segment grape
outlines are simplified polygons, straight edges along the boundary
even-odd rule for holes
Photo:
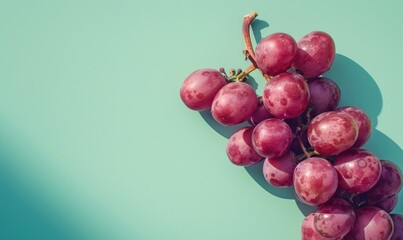
[[[286,71],[290,68],[297,50],[297,46],[296,42],[289,34],[283,33],[274,33],[262,39],[258,44],[255,51],[255,60],[259,68],[265,73],[271,76],[274,76]]]
[[[252,143],[251,136],[252,138],[253,127],[245,127],[236,131],[230,138],[228,142],[226,151],[229,158],[232,163],[236,165],[242,166],[246,166],[254,164],[258,162],[264,158],[258,154],[253,148]]]
[[[263,103],[262,98],[263,97],[259,97],[258,100],[258,106],[254,112],[252,114],[248,120],[248,121],[251,125],[255,126],[262,121],[268,118],[272,118],[273,116],[268,112]]]
[[[278,157],[282,155],[287,151],[288,151],[292,140],[294,136],[290,128],[287,123],[282,120],[274,118],[269,118],[259,123],[255,128],[252,134],[252,140],[253,146],[257,153],[265,157]]]
[[[334,111],[330,111],[321,114],[315,117],[311,122],[308,127],[308,140],[312,147],[320,154],[329,156],[338,154],[350,148],[355,142],[358,136],[358,128],[356,123],[354,119],[349,114],[341,112]]]
[[[213,116],[216,121],[223,125],[235,125],[243,122],[247,120],[255,110],[257,108],[258,100],[257,96],[255,92],[251,86],[246,83],[242,82],[233,82],[226,85],[219,90],[214,98],[211,111]]]
[[[294,172],[294,186],[296,194],[301,201],[309,205],[319,205],[324,203],[328,201],[336,191],[338,184],[338,178],[337,173],[334,167],[326,160],[322,158],[316,157],[312,157],[306,159],[298,164]]]
[[[314,214],[314,224],[315,228],[320,235],[327,238],[340,238],[346,235],[350,231],[353,226],[355,219],[355,215],[354,208],[346,201],[342,199],[334,198],[319,207]]]
[[[379,201],[375,201],[375,203],[371,203],[368,205],[373,206],[374,206],[379,208],[389,213],[393,210],[396,205],[398,201],[398,194],[396,194],[386,199],[384,199]]]
[[[293,183],[293,174],[294,170],[297,165],[296,156],[292,151],[289,151],[283,155],[279,157],[270,157],[265,159],[263,166],[263,172],[264,176],[268,183],[275,187],[290,187]]]
[[[321,113],[335,110],[338,105],[340,101],[341,95],[340,89],[335,82],[328,78],[321,77],[317,77],[308,81],[308,85],[310,94],[310,98],[309,103],[314,107],[314,111],[315,115],[319,115]]]
[[[314,220],[314,214],[312,213],[310,214],[304,218],[302,225],[301,232],[301,239],[304,240],[330,240],[327,238],[325,238],[320,235],[316,230],[313,222]]]
[[[333,39],[326,32],[315,31],[308,34],[301,38],[298,42],[298,49],[296,55],[294,59],[293,66],[297,71],[303,73],[304,77],[309,78],[316,77],[329,70],[334,61],[335,57],[335,45]]]
[[[390,214],[390,216],[394,224],[394,231],[390,240],[403,240],[403,216],[399,214]]]
[[[310,95],[308,86],[305,80],[299,73],[282,73],[274,77],[269,81],[266,84],[263,91],[263,102],[267,110],[274,116],[281,119],[285,119],[294,118],[302,114],[307,108],[309,103],[309,99]]]
[[[356,141],[352,147],[358,148],[365,144],[371,135],[372,127],[370,119],[366,113],[362,110],[356,107],[350,106],[346,107],[343,107],[338,109],[338,111],[346,112],[347,113],[353,117],[356,122],[358,126],[359,131],[358,136]]]
[[[369,206],[363,207],[356,210],[356,220],[353,228],[350,232],[344,239],[349,240],[361,239],[363,240],[368,239],[385,240],[389,240],[393,232],[394,227],[393,222],[391,218],[388,213],[383,210],[376,207]]]
[[[337,156],[334,165],[339,174],[339,183],[342,188],[346,190],[356,194],[365,192],[371,189],[379,181],[381,174],[381,162],[375,155],[368,151],[363,149],[350,149]]]
[[[380,178],[376,185],[367,192],[366,194],[369,198],[374,199],[378,201],[386,199],[399,192],[402,187],[402,173],[397,165],[390,161],[385,160],[381,160],[382,169]]]
[[[216,93],[226,84],[226,80],[219,71],[212,69],[201,69],[192,73],[186,78],[181,87],[180,92],[180,96],[185,105],[189,108],[193,110],[201,111],[210,109],[213,100]]]

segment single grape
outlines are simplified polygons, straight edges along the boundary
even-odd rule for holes
[[[315,31],[306,35],[299,40],[297,44],[298,45],[298,49],[292,65],[297,71],[303,73],[304,77],[309,78],[316,77],[324,73],[329,70],[334,61],[335,57],[335,45],[333,40],[330,35],[324,32]]]
[[[274,77],[269,81],[266,84],[263,91],[263,102],[265,106],[269,113],[276,117],[281,119],[285,119],[294,118],[302,114],[307,108],[309,104],[309,99],[310,95],[308,86],[304,78],[300,74],[285,72],[287,73],[282,73]]]
[[[380,178],[376,185],[367,192],[366,191],[366,195],[370,198],[378,201],[386,199],[397,193],[401,190],[402,186],[402,173],[398,166],[392,162],[387,160],[381,160],[382,169]]]
[[[358,126],[358,136],[356,141],[352,147],[357,148],[361,147],[362,146],[366,143],[370,136],[371,135],[372,127],[371,121],[369,117],[363,110],[353,106],[346,106],[348,107],[343,107],[336,110],[340,111],[345,112],[352,116],[356,122]]]
[[[314,224],[314,213],[312,213],[307,216],[304,219],[302,223],[301,232],[301,239],[304,240],[330,240],[327,238],[325,238],[320,235],[316,230]]]
[[[398,194],[396,194],[386,199],[380,200],[381,201],[376,201],[372,200],[372,203],[368,204],[371,206],[374,206],[379,208],[389,213],[394,209],[397,204],[398,200]]]
[[[334,166],[339,174],[339,183],[342,188],[346,190],[356,194],[366,192],[372,188],[379,181],[381,174],[381,162],[375,155],[368,151],[363,149],[350,149],[337,156],[334,163]]]
[[[258,44],[255,51],[255,59],[258,66],[261,71],[271,76],[274,76],[286,71],[290,68],[297,50],[297,46],[296,42],[289,34],[283,33],[274,33],[262,39]]]
[[[243,122],[247,120],[255,110],[257,108],[258,100],[257,96],[255,92],[251,86],[246,83],[242,82],[233,82],[226,85],[219,90],[215,96],[212,105],[211,111],[213,116],[216,121],[223,125],[235,125]]]
[[[180,96],[185,105],[192,110],[201,111],[210,109],[214,97],[219,90],[227,83],[225,79],[220,72],[214,69],[200,69],[190,74],[184,81],[181,87],[180,92]]]
[[[263,103],[262,97],[259,97],[258,100],[258,105],[256,109],[252,114],[248,120],[248,121],[251,125],[255,126],[262,121],[269,118],[273,118],[275,116],[273,116],[268,112]]]
[[[321,113],[335,110],[338,105],[340,101],[341,96],[341,92],[339,86],[335,82],[328,78],[320,77],[308,80],[308,84],[310,95],[309,103],[314,107],[313,114],[314,112],[314,116],[318,115]]]
[[[251,165],[257,163],[264,158],[258,154],[254,149],[252,145],[252,137],[253,127],[245,127],[236,131],[230,138],[227,144],[227,148],[226,149],[227,155],[232,163],[239,166],[246,166]]]
[[[393,232],[394,228],[393,222],[391,216],[383,210],[376,207],[368,206],[367,207],[363,207],[356,210],[356,218],[355,223],[353,228],[350,232],[344,239],[347,240],[353,240],[360,239],[364,240],[368,239],[385,240],[389,240]]]
[[[403,240],[403,216],[399,214],[390,214],[390,216],[394,224],[394,231],[390,239],[391,240]]]
[[[358,127],[354,119],[349,114],[341,112],[333,111],[328,111],[330,112],[325,112],[315,117],[311,122],[308,127],[308,140],[312,147],[320,154],[328,156],[338,154],[350,148],[355,142],[358,136]]]
[[[295,169],[293,178],[295,191],[299,199],[303,202],[309,205],[313,205],[313,206],[322,204],[328,201],[333,195],[337,189],[338,183],[338,178],[337,173],[334,167],[326,160],[322,158],[316,157],[312,157],[306,159],[298,164]]]
[[[254,129],[252,136],[252,140],[253,146],[257,153],[263,156],[268,157],[278,157],[282,155],[289,150],[290,145],[294,136],[290,128],[287,123],[282,120],[275,118],[269,118],[259,123]]]
[[[354,209],[347,201],[338,198],[334,198],[325,203],[318,207],[314,214],[314,224],[315,228],[319,234],[323,237],[328,238],[340,238],[346,235],[352,228],[354,224],[355,218],[355,214]]]
[[[293,174],[294,170],[297,165],[296,156],[292,151],[289,151],[283,155],[279,157],[270,157],[265,159],[263,166],[263,172],[264,176],[268,183],[275,187],[290,187],[293,183]]]

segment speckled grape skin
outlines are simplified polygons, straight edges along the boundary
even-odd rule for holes
[[[258,106],[254,112],[252,114],[248,120],[248,121],[251,125],[255,126],[261,122],[262,121],[269,118],[273,118],[275,116],[273,116],[268,112],[263,103],[263,101],[261,97],[259,97],[258,100]]]
[[[307,108],[309,104],[309,99],[310,95],[308,86],[305,80],[299,73],[282,73],[274,77],[269,81],[266,84],[263,91],[263,102],[265,106],[269,113],[276,117],[281,119],[285,119],[294,118],[302,114]]]
[[[366,143],[370,136],[371,135],[372,127],[371,121],[369,117],[363,110],[353,106],[346,106],[348,107],[343,107],[336,110],[340,111],[345,112],[352,116],[356,122],[359,130],[358,136],[356,141],[352,147],[357,148],[361,147],[362,146]]]
[[[354,208],[346,201],[342,199],[335,198],[330,200],[324,204],[318,207],[314,214],[314,224],[315,228],[320,235],[327,238],[340,238],[346,235],[352,228],[354,224],[355,219],[355,215]]]
[[[333,40],[329,34],[322,32],[318,31],[314,31],[306,35],[299,40],[297,44],[298,48],[292,67],[303,73],[304,77],[309,78],[316,77],[329,70],[334,61],[335,57],[335,45]]]
[[[390,216],[394,224],[394,231],[390,240],[403,240],[403,216],[399,214],[390,214]]]
[[[397,193],[401,190],[402,186],[402,173],[398,166],[392,162],[387,160],[381,160],[382,169],[381,171],[381,175],[379,180],[374,187],[369,190],[366,194],[369,198],[378,200],[379,201],[388,198]]]
[[[336,190],[338,185],[338,178],[337,173],[333,166],[326,160],[322,158],[316,157],[312,157],[306,159],[298,164],[294,172],[294,186],[296,194],[301,201],[309,205],[313,206],[322,204],[328,201],[332,197]]]
[[[233,82],[226,85],[219,90],[215,96],[212,105],[212,110],[211,108],[212,115],[216,121],[223,125],[235,125],[243,122],[247,120],[255,110],[258,104],[258,99],[256,94],[254,90],[251,86],[246,83],[242,82]]]
[[[213,100],[217,92],[227,83],[225,79],[220,72],[214,69],[200,69],[190,74],[184,81],[181,87],[180,92],[180,96],[185,105],[192,110],[201,111],[210,109]]]
[[[308,140],[312,147],[319,153],[326,156],[338,154],[350,148],[355,142],[358,136],[358,127],[355,121],[349,114],[341,112],[333,111],[329,111],[321,114],[315,117],[311,122],[308,127]]]
[[[314,213],[312,213],[307,216],[304,219],[302,223],[301,232],[301,239],[304,240],[330,240],[330,239],[322,237],[316,230],[313,223],[314,219]]]
[[[309,103],[314,107],[313,114],[314,112],[314,116],[318,115],[321,113],[335,110],[339,103],[340,102],[341,94],[340,88],[338,86],[335,82],[328,78],[320,77],[308,80],[308,84],[310,95]]]
[[[288,34],[284,33],[274,33],[262,39],[258,44],[255,51],[255,60],[259,68],[265,73],[271,76],[273,76],[284,72],[290,68],[297,50],[297,44],[295,40]]]
[[[334,161],[334,165],[336,169],[339,174],[339,183],[340,187],[346,190],[356,194],[366,192],[372,188],[379,181],[381,174],[381,162],[375,155],[368,151],[363,149],[350,149],[337,156],[336,160]]]
[[[394,227],[393,222],[391,218],[388,213],[383,210],[376,207],[369,206],[363,207],[356,210],[356,218],[355,223],[353,228],[347,236],[342,239],[347,240],[371,240],[369,239],[378,240],[389,240],[393,232]]]
[[[369,204],[370,206],[374,206],[379,208],[389,213],[394,209],[397,204],[398,200],[398,194],[396,194],[390,197],[389,198],[374,202]]]
[[[288,152],[281,156],[277,157],[266,158],[263,165],[263,173],[265,178],[268,183],[275,187],[290,187],[293,183],[293,174],[294,170],[297,165],[296,156],[292,151],[288,151]]]
[[[287,151],[288,151],[294,136],[290,128],[287,123],[282,120],[274,118],[264,120],[256,126],[252,134],[252,140],[253,146],[257,153],[265,157],[278,157],[282,155]]]
[[[252,145],[252,141],[251,136],[252,138],[253,127],[245,127],[236,131],[230,138],[227,144],[226,152],[228,157],[233,164],[240,166],[246,166],[254,164],[260,162],[264,158],[258,154],[254,149]]]

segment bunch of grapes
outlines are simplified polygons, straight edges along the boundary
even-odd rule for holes
[[[381,160],[375,155],[362,147],[370,137],[372,128],[370,118],[363,110],[353,106],[339,107],[341,91],[336,82],[321,75],[330,70],[335,58],[335,43],[329,34],[319,31],[310,32],[297,42],[288,33],[274,33],[262,39],[253,50],[249,30],[251,22],[257,17],[256,13],[245,15],[242,27],[246,49],[243,54],[252,64],[244,71],[231,70],[228,75],[223,69],[201,69],[194,72],[185,79],[180,90],[180,97],[188,108],[198,111],[210,110],[215,121],[225,126],[230,126],[248,122],[247,126],[235,131],[227,143],[226,152],[230,161],[237,166],[248,166],[264,160],[262,172],[268,183],[275,187],[283,188],[293,186],[297,198],[305,204],[317,207],[315,211],[307,216],[302,223],[301,233],[302,239],[380,239],[403,239],[403,216],[396,214],[389,214],[397,204],[398,194],[402,187],[402,173],[396,164],[388,160]],[[259,70],[267,81],[262,93],[258,95],[255,91],[245,80],[251,71]]]

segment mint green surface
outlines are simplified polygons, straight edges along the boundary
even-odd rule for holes
[[[119,240],[188,240],[299,239],[301,221],[312,210],[295,200],[292,189],[272,189],[261,176],[261,165],[246,168],[233,166],[228,160],[225,151],[227,137],[238,127],[226,128],[217,125],[208,113],[199,114],[186,108],[179,98],[179,87],[188,74],[199,68],[244,68],[248,66],[241,53],[244,47],[240,29],[243,16],[252,11],[260,13],[252,28],[253,43],[272,32],[284,31],[298,39],[312,30],[326,31],[334,38],[338,55],[334,65],[327,75],[339,83],[343,94],[342,105],[356,105],[367,111],[373,121],[374,133],[366,147],[383,159],[391,159],[403,169],[402,93],[401,73],[403,50],[402,14],[403,2],[395,1],[205,1],[132,1],[46,0],[28,1],[0,0],[0,239]],[[258,72],[253,72],[254,85],[260,93],[265,82]],[[403,193],[394,211],[403,215]]]

